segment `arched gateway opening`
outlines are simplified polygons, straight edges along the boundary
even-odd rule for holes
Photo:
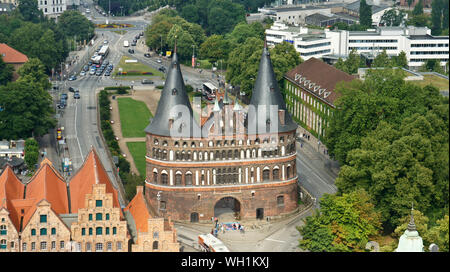
[[[241,207],[240,203],[236,198],[232,197],[225,197],[216,202],[216,203],[214,207],[214,217],[218,217],[221,221],[228,221],[228,220],[232,221],[240,218]]]

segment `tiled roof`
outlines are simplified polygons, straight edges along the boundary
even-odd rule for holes
[[[7,165],[3,172],[0,176],[0,209],[5,208],[10,212],[9,216],[11,219],[17,230],[19,230],[20,217],[16,210],[12,201],[15,199],[19,199],[23,198],[25,186],[20,181],[16,176],[13,171],[9,165]]]
[[[28,57],[20,52],[10,47],[6,44],[2,43],[0,43],[0,54],[2,57],[4,62],[7,63],[24,63],[28,61]]]
[[[85,161],[81,168],[78,171],[72,178],[69,183],[70,196],[71,200],[71,213],[78,213],[78,209],[85,208],[85,198],[86,194],[92,194],[93,184],[106,184],[106,193],[113,193],[113,207],[120,208],[120,204],[118,200],[118,192],[113,186],[97,154],[93,148],[92,148]]]
[[[142,191],[142,186],[138,186],[136,194],[124,210],[124,212],[129,211],[133,217],[136,226],[136,230],[142,232],[148,232],[148,219],[152,217],[147,206],[145,198]]]
[[[44,159],[40,167],[27,185],[25,198],[29,200],[34,200],[33,205],[29,210],[25,212],[23,223],[25,227],[36,209],[36,206],[40,201],[44,199],[51,203],[53,210],[58,214],[65,214],[69,213],[67,192],[67,188],[65,180],[53,166],[48,159]]]
[[[344,81],[349,82],[358,77],[350,75],[331,66],[322,61],[315,58],[310,58],[285,74],[285,78],[299,86],[307,90],[312,94],[327,102],[333,106],[338,94],[334,90],[338,82]]]

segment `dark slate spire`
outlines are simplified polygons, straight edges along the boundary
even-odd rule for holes
[[[174,50],[171,63],[167,73],[167,77],[161,95],[157,108],[156,113],[150,124],[146,127],[145,131],[154,134],[164,136],[174,136],[176,135],[171,134],[171,126],[175,126],[174,130],[176,130],[178,134],[176,136],[188,137],[192,137],[194,132],[200,131],[200,129],[193,117],[193,112],[186,90],[178,59],[176,41],[175,42]],[[186,123],[182,124],[179,118],[183,115],[183,120],[190,120]],[[185,109],[183,113],[181,109]],[[186,114],[189,116],[184,116]]]
[[[413,212],[413,208],[411,209],[410,222],[408,223],[407,230],[410,231],[417,231],[416,226],[414,221]]]
[[[293,120],[287,110],[286,105],[281,94],[271,61],[269,50],[265,39],[262,55],[260,61],[258,73],[255,83],[251,99],[250,104],[254,106],[258,113],[257,107],[261,106],[265,106],[266,110],[266,117],[260,117],[258,115],[255,121],[258,119],[257,126],[265,126],[271,123],[276,124],[271,120],[270,111],[270,106],[278,106],[278,110],[284,111],[284,113],[275,113],[278,119],[278,132],[285,132],[297,129],[297,125]],[[249,120],[249,128],[252,126],[251,122],[254,120]],[[281,114],[284,118],[280,119]],[[248,133],[251,133],[250,128]]]

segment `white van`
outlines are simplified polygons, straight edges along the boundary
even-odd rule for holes
[[[126,39],[124,42],[124,47],[129,47],[129,43]]]

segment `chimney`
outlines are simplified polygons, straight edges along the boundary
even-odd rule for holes
[[[136,186],[136,194],[143,193],[143,186]]]
[[[280,122],[281,125],[285,125],[285,110],[281,109],[282,110],[278,110],[278,114]]]

